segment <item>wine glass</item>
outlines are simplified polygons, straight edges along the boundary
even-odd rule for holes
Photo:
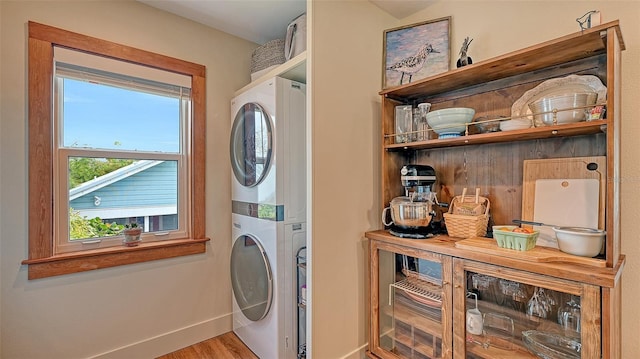
[[[563,307],[558,310],[558,322],[564,329],[580,333],[581,329],[581,325],[580,321],[581,317],[580,312],[581,308],[579,302],[576,301],[574,295],[571,295],[570,301],[567,302]]]

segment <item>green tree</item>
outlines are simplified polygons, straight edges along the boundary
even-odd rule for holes
[[[74,188],[85,182],[104,175],[133,163],[135,160],[110,158],[106,159],[102,158],[98,158],[76,157],[69,160],[69,176],[70,188]]]
[[[106,237],[118,235],[124,229],[124,225],[118,224],[114,222],[110,223],[104,223],[104,221],[98,217],[87,219],[81,216],[80,213],[72,208],[71,207],[69,213],[70,235],[70,240]]]

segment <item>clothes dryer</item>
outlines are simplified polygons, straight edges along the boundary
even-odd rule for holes
[[[233,294],[233,330],[244,343],[260,358],[295,359],[297,354],[296,332],[297,324],[297,303],[295,283],[295,253],[306,244],[306,228],[304,223],[284,223],[233,214],[233,241],[230,265]]]
[[[258,218],[280,221],[287,223],[304,222],[306,213],[305,129],[306,107],[306,88],[305,84],[278,77],[274,77],[255,86],[235,97],[231,102],[232,124],[230,144],[230,152],[232,171],[232,203],[234,212]]]
[[[232,233],[231,276],[233,291],[233,329],[241,340],[262,359],[279,358],[296,358],[297,350],[296,336],[297,294],[295,287],[295,255],[298,249],[306,244],[305,220],[306,216],[306,176],[305,127],[306,115],[305,84],[276,77],[261,83],[238,95],[231,101],[232,125],[230,144],[232,175]]]

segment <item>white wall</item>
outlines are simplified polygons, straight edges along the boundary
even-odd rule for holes
[[[367,1],[313,1],[312,58],[312,165],[313,180],[312,195],[312,344],[313,359],[338,358],[350,355],[357,358],[359,348],[368,341],[367,283],[368,253],[365,231],[379,228],[380,193],[380,101],[378,93],[381,81],[382,28],[393,25],[395,19]]]
[[[1,347],[0,358],[82,358],[108,353],[102,357],[152,357],[231,330],[231,293],[229,276],[230,228],[230,169],[228,157],[228,136],[230,125],[230,100],[235,90],[249,82],[250,54],[256,45],[134,1],[20,1],[2,0],[0,4],[1,53],[0,58],[1,90],[0,107],[0,183],[0,219]],[[207,180],[206,184],[207,234],[211,239],[205,254],[144,263],[31,281],[27,281],[27,268],[19,263],[27,257],[27,89],[26,84],[27,24],[29,20],[187,60],[207,66]]]

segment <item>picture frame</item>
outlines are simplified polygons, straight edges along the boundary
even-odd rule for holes
[[[451,17],[444,17],[438,19],[426,21],[386,30],[383,33],[383,68],[382,89],[403,85],[450,70],[450,41]]]

